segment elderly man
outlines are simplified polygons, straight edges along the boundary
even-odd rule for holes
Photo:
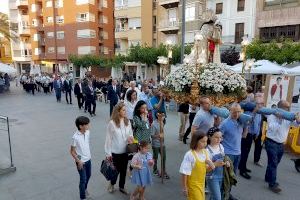
[[[258,165],[262,165],[259,163],[261,151],[261,133],[263,119],[264,117],[260,114],[255,113],[259,110],[259,109],[263,107],[264,103],[263,98],[256,98],[256,107],[253,112],[248,111],[244,113],[252,116],[253,117],[250,125],[249,126],[248,133],[246,137],[242,138],[241,145],[241,159],[239,165],[240,175],[246,179],[250,179],[252,177],[247,173],[252,171],[248,169],[247,168],[247,162],[249,153],[251,149],[252,144],[253,140],[255,142],[254,161]],[[260,144],[256,144],[258,141]]]
[[[200,100],[200,109],[197,113],[193,121],[192,127],[191,129],[192,135],[193,133],[201,131],[199,132],[207,133],[210,128],[214,126],[218,126],[220,122],[218,117],[216,117],[210,113],[211,106],[211,102],[209,98],[207,97],[201,97]],[[185,141],[188,135],[185,135],[184,137]]]
[[[246,137],[247,133],[247,128],[240,124],[238,120],[242,112],[242,110],[239,104],[234,102],[231,106],[230,111],[230,116],[221,123],[220,128],[220,129],[223,134],[223,139],[222,143],[224,147],[225,154],[232,160],[234,167],[234,168],[235,173],[237,169],[239,164],[241,152],[241,142],[242,136]]]
[[[268,128],[266,136],[265,147],[267,154],[268,159],[268,163],[265,176],[265,181],[269,183],[269,189],[275,193],[281,192],[279,185],[276,181],[277,177],[277,168],[280,162],[284,152],[284,142],[286,141],[290,127],[291,125],[295,126],[299,126],[300,122],[300,118],[298,114],[296,115],[296,119],[293,123],[282,118],[281,114],[272,115],[268,116],[267,120],[268,124]],[[289,112],[290,106],[289,102],[282,100],[277,103],[278,108],[284,109]]]
[[[127,89],[124,100],[127,101],[126,99],[127,95],[127,93],[131,90],[135,90],[137,93],[137,97],[139,101],[140,99],[139,100],[140,92],[140,91],[138,87],[136,87],[136,82],[134,81],[130,81],[130,87]]]

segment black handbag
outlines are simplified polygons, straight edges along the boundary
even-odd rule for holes
[[[106,159],[102,161],[100,171],[104,176],[105,177],[107,181],[116,181],[118,176],[118,172],[112,162],[113,161],[106,160],[108,159]]]
[[[138,144],[136,143],[130,143],[132,144],[127,144],[126,148],[126,152],[128,155],[132,155],[138,152]]]

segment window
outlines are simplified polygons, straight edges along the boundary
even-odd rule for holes
[[[77,38],[95,38],[96,36],[96,31],[94,30],[88,29],[85,29],[81,30],[77,30]]]
[[[47,38],[53,38],[54,36],[54,32],[47,32]]]
[[[90,21],[95,22],[95,15],[91,13],[87,13],[89,12],[85,13],[78,13],[76,17],[76,21],[79,22],[83,22]]]
[[[34,54],[36,55],[40,55],[41,53],[41,49],[39,48],[35,48]]]
[[[236,23],[235,26],[235,43],[237,44],[241,43],[242,39],[242,38],[244,35],[244,23]]]
[[[109,54],[109,50],[108,47],[104,47],[103,49],[103,53],[106,55]]]
[[[186,18],[186,21],[191,21],[195,20],[195,6],[191,6],[193,7],[187,7],[185,13],[186,17],[185,15]]]
[[[56,35],[57,33],[57,39],[64,39],[64,31],[57,31]]]
[[[167,34],[166,41],[171,41],[171,44],[176,44],[177,42],[177,35],[175,34],[169,34],[168,36]]]
[[[131,29],[140,29],[141,27],[141,18],[129,18],[128,21],[128,28]]]
[[[193,43],[194,41],[194,34],[195,36],[194,32],[186,32],[185,37],[185,43]]]
[[[57,47],[57,53],[60,54],[65,54],[65,47],[64,46],[62,47]]]
[[[237,11],[244,11],[245,9],[245,0],[238,0],[237,9]]]
[[[115,8],[121,7],[125,7],[128,6],[128,0],[115,0]]]
[[[102,33],[103,39],[108,39],[108,32],[104,31]]]
[[[38,22],[37,19],[33,19],[32,21],[32,25],[36,27],[38,26]]]
[[[36,12],[37,8],[36,4],[32,4],[31,7],[31,12]]]
[[[55,48],[53,47],[48,47],[48,53],[54,53],[55,52]]]
[[[107,2],[107,0],[102,0],[102,7],[107,8],[108,7]]]
[[[95,5],[95,0],[76,0],[76,5],[90,4]]]
[[[141,44],[141,41],[139,40],[129,40],[128,43],[129,47],[133,46],[137,46],[137,45]]]
[[[53,17],[47,17],[46,19],[47,23],[53,23]]]
[[[78,49],[78,53],[79,55],[94,54],[96,53],[96,47],[94,46],[79,46]]]
[[[222,14],[223,10],[223,3],[217,3],[216,6],[216,14]]]
[[[176,22],[177,20],[177,14],[176,9],[168,9],[168,21],[171,22]]]
[[[108,19],[107,16],[103,16],[102,19],[103,21],[102,22],[106,24],[108,23]]]
[[[40,34],[34,34],[34,38],[33,36],[34,41],[39,41],[41,39]]]
[[[55,8],[62,8],[63,6],[63,0],[56,0],[55,3]]]
[[[46,6],[47,8],[52,7],[52,0],[48,0],[47,2],[46,0]]]
[[[64,23],[64,16],[57,16],[56,18],[56,22],[57,24],[61,24]]]
[[[128,7],[137,7],[141,6],[141,1],[143,0],[128,0]]]
[[[300,27],[300,25],[290,25],[286,26],[270,27],[268,27],[260,28],[260,39],[266,42],[268,42],[272,40],[276,40],[279,41],[281,37],[288,38],[289,38],[295,41],[299,41],[300,37],[299,33]]]

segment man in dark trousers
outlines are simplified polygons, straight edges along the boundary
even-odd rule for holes
[[[78,80],[74,87],[74,93],[77,98],[79,110],[80,109],[82,108],[84,103],[84,99],[83,92],[84,90],[81,79],[78,79]]]
[[[73,89],[72,86],[72,80],[71,82],[70,77],[67,76],[65,81],[64,82],[64,89],[66,97],[66,101],[68,105],[69,104],[68,95],[70,99],[70,104],[72,104],[72,95],[71,93]]]
[[[88,82],[88,86],[85,88],[84,92],[85,91],[86,100],[86,104],[89,114],[90,112],[91,117],[94,116],[96,116],[95,112],[96,110],[96,96],[95,87],[94,89],[93,84],[91,80]],[[92,106],[93,104],[93,109],[91,108]]]
[[[60,76],[57,76],[54,81],[53,84],[56,95],[57,102],[61,102],[61,95],[63,84]]]
[[[110,102],[110,116],[111,116],[114,106],[117,104],[120,98],[120,90],[118,86],[117,85],[117,80],[113,79],[111,85],[109,85],[108,90],[108,99]]]

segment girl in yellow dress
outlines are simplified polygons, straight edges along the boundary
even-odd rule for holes
[[[207,167],[210,170],[216,168],[212,162],[209,157],[206,149],[207,143],[207,135],[203,133],[195,133],[192,137],[190,147],[190,149],[185,155],[180,168],[180,172],[182,175],[182,182],[183,192],[185,196],[186,196],[188,200],[205,200],[205,180]]]

